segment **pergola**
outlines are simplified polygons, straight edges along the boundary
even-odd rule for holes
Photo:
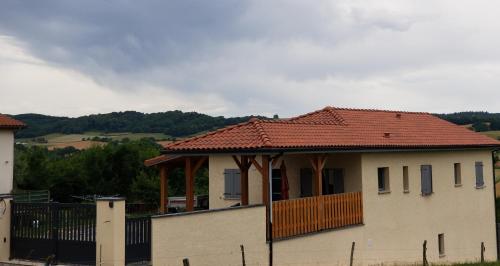
[[[168,212],[166,206],[168,202],[168,179],[169,175],[173,169],[184,167],[185,174],[186,194],[186,211],[194,211],[194,178],[198,170],[204,165],[208,164],[208,155],[202,156],[176,155],[161,155],[145,161],[146,167],[155,166],[159,167],[160,173],[160,212],[164,213]],[[249,198],[248,175],[249,168],[253,165],[261,175],[262,179],[262,202],[269,208],[270,191],[269,182],[271,166],[275,166],[282,154],[272,156],[270,155],[262,155],[260,162],[256,160],[257,155],[231,155],[240,171],[241,183],[240,181],[241,199],[241,205],[245,206],[249,204]],[[310,159],[314,174],[313,183],[314,195],[322,195],[322,171],[324,167],[326,159],[326,154],[313,154]]]

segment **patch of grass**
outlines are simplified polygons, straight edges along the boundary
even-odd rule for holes
[[[495,266],[500,265],[500,262],[487,262],[483,263],[477,262],[465,262],[467,263],[462,263],[452,264],[450,265],[471,266]]]
[[[500,131],[485,131],[483,132],[479,132],[483,134],[484,134],[488,136],[496,139],[500,137]]]
[[[35,138],[18,139],[17,142],[26,143],[29,145],[33,145],[49,147],[49,148],[53,147],[62,148],[68,146],[72,146],[80,149],[91,146],[94,143],[99,143],[91,140],[96,137],[102,139],[109,139],[117,141],[120,141],[127,138],[131,140],[138,140],[144,138],[152,138],[158,141],[170,139],[170,136],[162,133],[141,133],[119,132],[114,133],[92,132],[86,132],[82,134],[61,134],[59,133],[42,136]],[[46,144],[39,141],[35,139],[42,139],[46,140]]]

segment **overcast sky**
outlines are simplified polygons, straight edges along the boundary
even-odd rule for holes
[[[135,1],[95,0],[65,1],[16,1],[2,0],[0,7],[0,113],[20,114],[30,112],[69,116],[129,110],[158,112],[176,109],[228,116],[255,114],[290,116],[329,106],[376,108],[436,112],[447,112],[471,110],[500,111],[500,1],[456,0],[443,1],[429,0],[358,1],[348,0],[320,1],[267,0],[257,1],[194,1],[182,0]]]

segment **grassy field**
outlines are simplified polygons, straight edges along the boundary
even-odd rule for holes
[[[100,140],[107,139],[120,141],[126,138],[133,140],[137,140],[143,138],[152,138],[160,142],[162,142],[170,138],[170,136],[160,133],[113,133],[91,132],[86,132],[83,134],[51,134],[34,138],[15,140],[19,143],[25,143],[29,145],[33,145],[44,146],[50,149],[72,146],[78,149],[85,149],[94,145],[104,145],[106,142]],[[100,139],[93,139],[98,138]]]
[[[477,262],[471,262],[469,263],[452,264],[450,265],[471,266],[500,266],[500,262],[487,262],[483,263]]]
[[[493,138],[498,139],[496,138],[500,137],[500,131],[484,131],[486,132],[481,132],[484,134]]]

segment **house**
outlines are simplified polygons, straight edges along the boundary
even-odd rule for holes
[[[13,186],[14,157],[14,131],[25,127],[25,124],[19,121],[4,115],[0,115],[0,194],[4,194],[11,193]]]
[[[354,109],[328,107],[290,119],[268,120],[252,119],[246,122],[166,145],[163,155],[146,161],[146,165],[159,167],[161,179],[161,209],[166,210],[169,173],[176,168],[184,168],[186,188],[186,212],[181,214],[166,214],[153,217],[152,224],[153,265],[177,265],[184,258],[190,258],[194,265],[240,265],[240,243],[242,256],[252,265],[348,265],[352,253],[355,265],[422,263],[424,248],[428,262],[436,263],[480,260],[482,244],[486,247],[483,256],[488,260],[497,260],[493,168],[492,153],[500,147],[500,142],[438,118],[428,113]],[[194,211],[194,175],[203,164],[209,168],[209,211]]]

